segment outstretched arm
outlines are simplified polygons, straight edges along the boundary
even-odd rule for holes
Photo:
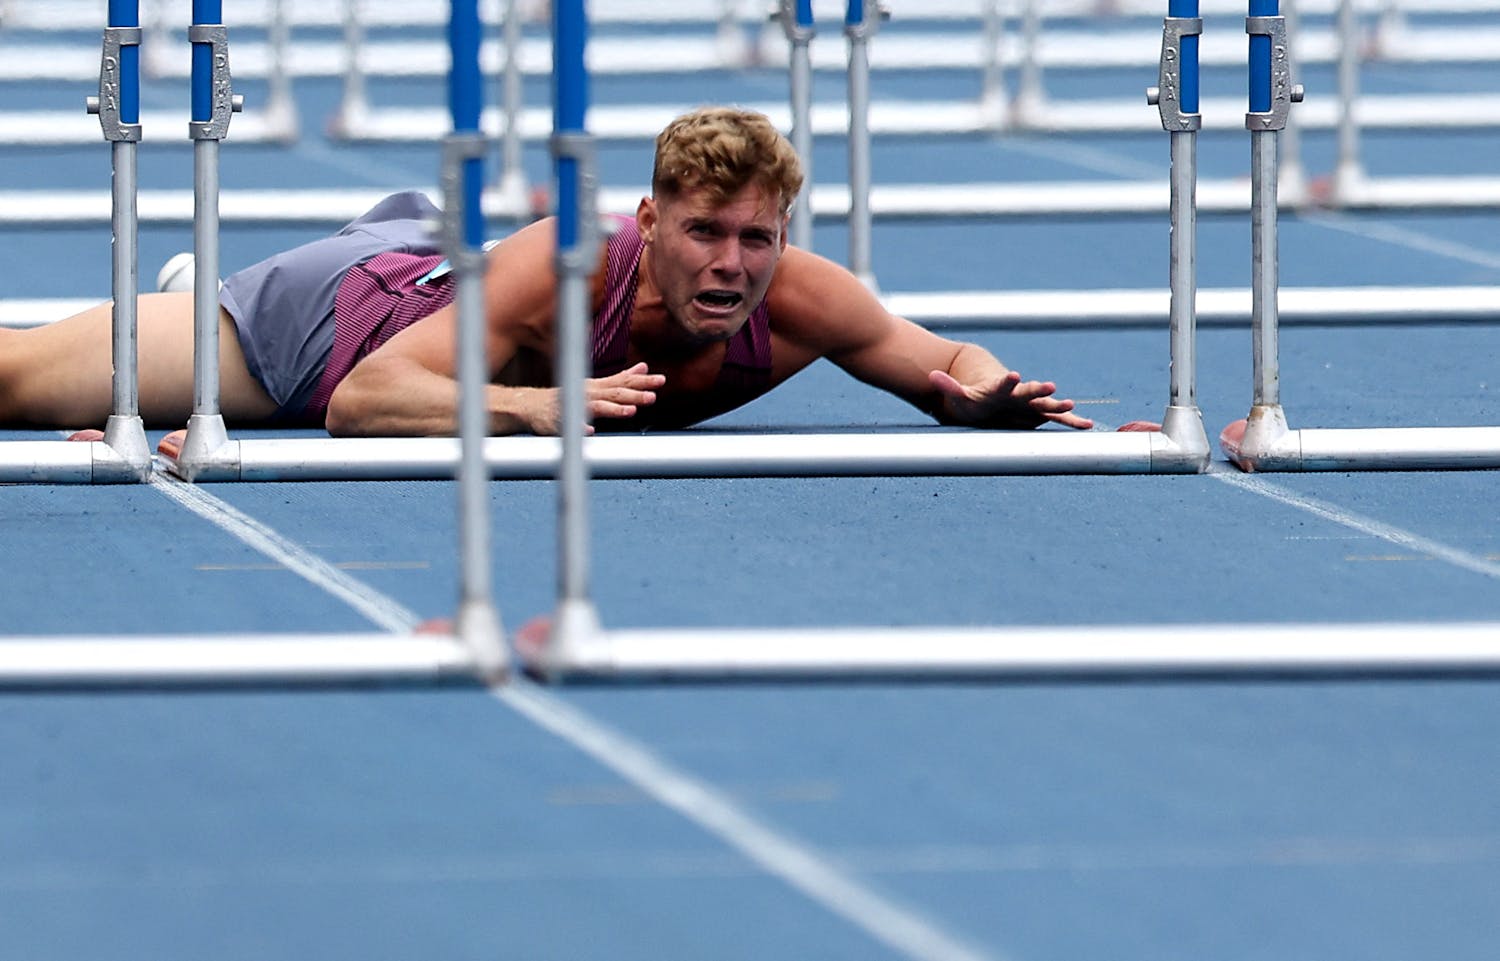
[[[1093,427],[1092,420],[1073,414],[1074,401],[1056,396],[1056,385],[1049,381],[1025,381],[979,345],[949,340],[886,311],[878,299],[844,268],[804,251],[789,249],[782,259],[771,295],[772,314],[780,331],[801,354],[798,366],[817,356],[825,356],[856,377],[901,397],[946,424],[993,428],[1028,429],[1052,422],[1081,430]]]

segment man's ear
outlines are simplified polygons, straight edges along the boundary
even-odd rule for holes
[[[652,242],[658,221],[658,213],[656,203],[653,197],[643,197],[640,202],[636,214],[636,218],[638,229],[643,239],[648,243]]]

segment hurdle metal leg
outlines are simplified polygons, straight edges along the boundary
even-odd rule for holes
[[[555,157],[558,209],[556,268],[558,291],[556,323],[558,342],[554,370],[560,398],[561,450],[557,468],[559,507],[559,565],[558,604],[542,659],[569,660],[573,652],[588,645],[601,628],[590,592],[588,479],[590,466],[584,455],[584,432],[588,416],[585,392],[591,308],[588,277],[597,265],[599,238],[594,192],[597,186],[592,141],[586,130],[588,94],[585,58],[587,23],[584,0],[553,0],[553,31],[556,71],[553,148]]]
[[[502,205],[518,210],[530,209],[523,159],[522,119],[524,90],[520,59],[522,43],[522,14],[518,0],[504,0],[502,28],[505,66],[501,72],[501,102],[504,118],[501,139],[501,159],[496,191]]]
[[[1000,8],[1000,0],[983,0],[982,14],[983,20],[983,46],[980,65],[981,73],[981,92],[978,109],[982,124],[994,131],[1000,130],[1006,124],[1008,107],[1002,50],[1005,35],[1004,30],[1005,18]]]
[[[1358,15],[1352,0],[1339,0],[1337,17],[1338,49],[1337,91],[1338,105],[1336,164],[1332,182],[1331,201],[1337,206],[1353,200],[1366,179],[1359,155],[1359,133],[1355,107],[1359,84],[1359,70]]]
[[[268,99],[263,115],[264,130],[263,139],[289,144],[297,141],[300,125],[297,106],[292,89],[292,72],[287,58],[292,34],[285,0],[270,0],[268,30],[269,34]]]
[[[347,137],[367,126],[370,112],[362,61],[362,52],[364,45],[364,28],[360,0],[343,0],[342,25],[344,48],[344,63],[341,101],[329,121],[329,129],[334,134]]]
[[[219,145],[226,135],[232,114],[242,108],[243,98],[231,92],[227,29],[222,23],[222,0],[194,0],[189,34],[192,56],[192,118],[188,127],[194,150],[194,376],[193,411],[175,468],[185,479],[194,480],[231,469],[225,460],[228,437],[220,407],[219,334]]]
[[[849,270],[871,291],[879,290],[872,263],[872,215],[870,205],[871,171],[870,118],[869,41],[888,14],[875,0],[848,0],[844,32],[848,40],[848,91],[849,235]]]
[[[812,74],[810,47],[815,31],[811,0],[781,0],[776,17],[780,21],[790,47],[790,72],[791,142],[802,163],[804,183],[792,210],[790,242],[801,249],[811,250],[813,245],[813,218],[810,200],[813,184],[813,142],[811,122]]]
[[[102,441],[86,442],[48,441],[10,443],[0,448],[0,482],[96,483],[145,481],[153,464],[139,411],[137,304],[138,277],[137,146],[142,134],[139,121],[141,32],[138,0],[111,0],[103,38],[98,96],[88,98],[87,110],[99,117],[104,139],[111,144],[112,172],[111,211],[112,241],[112,405]]]
[[[1169,133],[1171,162],[1170,187],[1169,329],[1171,354],[1169,399],[1163,422],[1163,433],[1175,443],[1185,468],[1200,471],[1206,468],[1210,451],[1196,397],[1196,138],[1202,122],[1199,110],[1199,39],[1202,29],[1197,0],[1171,0],[1164,24],[1158,86],[1148,90],[1147,100],[1157,105],[1163,128]]]
[[[1040,54],[1041,12],[1039,8],[1040,0],[1022,0],[1019,75],[1016,94],[1011,107],[1011,124],[1019,129],[1032,129],[1045,126],[1044,116],[1048,114],[1046,93],[1043,86]]]
[[[480,202],[483,185],[483,161],[487,144],[480,131],[483,79],[479,62],[481,31],[477,0],[452,0],[448,31],[452,59],[449,96],[453,130],[445,145],[443,165],[444,198],[442,228],[444,248],[453,267],[458,330],[454,359],[460,387],[458,501],[461,580],[456,628],[459,639],[469,649],[481,679],[492,682],[502,679],[508,666],[500,619],[492,597],[489,480],[482,448],[490,427],[484,392],[488,377],[483,248],[485,225]]]

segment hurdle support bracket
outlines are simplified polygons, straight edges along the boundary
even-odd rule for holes
[[[555,258],[555,268],[560,278],[574,272],[587,277],[595,268],[602,240],[599,224],[600,211],[598,201],[599,181],[596,140],[592,134],[580,131],[562,131],[553,134],[549,139],[550,152],[555,161],[572,160],[577,166],[577,241],[566,249],[559,248]]]
[[[121,52],[123,47],[140,45],[142,36],[141,27],[108,26],[104,30],[98,95],[86,98],[87,113],[99,117],[105,141],[135,143],[141,141],[142,131],[140,123],[125,123],[121,121]]]
[[[243,111],[244,97],[233,93],[229,65],[227,28],[222,24],[194,24],[189,27],[188,36],[190,44],[209,44],[212,49],[212,70],[210,79],[211,113],[208,120],[189,120],[189,138],[195,141],[206,140],[221,141],[226,137],[232,114]]]
[[[1248,36],[1269,36],[1271,45],[1271,110],[1246,112],[1245,125],[1251,131],[1279,131],[1285,129],[1290,113],[1290,104],[1303,102],[1304,86],[1292,83],[1285,17],[1279,16],[1247,16],[1245,29]]]
[[[1182,41],[1184,37],[1201,35],[1203,22],[1201,17],[1168,17],[1164,18],[1158,85],[1147,89],[1147,103],[1158,107],[1163,129],[1172,132],[1188,132],[1201,130],[1202,117],[1199,111],[1184,112],[1181,101],[1183,61],[1182,56]]]

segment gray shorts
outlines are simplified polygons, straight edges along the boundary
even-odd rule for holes
[[[227,277],[220,290],[220,303],[234,320],[248,369],[278,405],[276,419],[297,419],[319,382],[334,340],[334,306],[338,287],[349,269],[389,250],[428,255],[440,252],[440,244],[432,231],[441,213],[422,193],[413,191],[391,195],[334,235],[281,253]]]

